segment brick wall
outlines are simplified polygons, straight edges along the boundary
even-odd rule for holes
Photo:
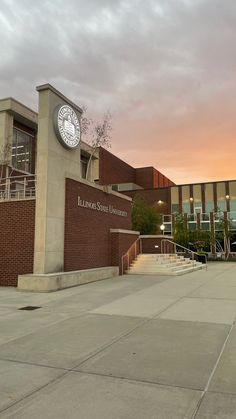
[[[153,167],[141,167],[143,168],[139,168],[135,169],[135,179],[136,179],[135,183],[141,186],[145,189],[156,188],[160,188],[169,186],[174,185],[174,183],[164,175],[156,169]]]
[[[135,258],[135,248],[134,246],[131,250],[130,248],[134,243],[138,238],[139,234],[133,235],[135,234],[121,233],[111,233],[111,265],[114,266],[119,266],[120,274],[122,274],[122,256],[130,249],[129,257],[129,263],[133,263],[132,262]],[[128,268],[128,261],[126,256],[123,261],[124,264],[123,269],[123,274]],[[137,248],[136,249],[137,253],[139,253],[139,244],[137,244]]]
[[[110,228],[131,230],[131,202],[121,198],[112,194],[108,194],[96,188],[70,179],[66,179],[65,227],[65,243],[64,266],[65,271],[69,271],[114,265],[115,261],[114,256],[111,255],[111,239]],[[99,202],[105,206],[111,205],[120,210],[128,212],[126,217],[116,215],[78,206],[78,195],[80,199],[96,203]],[[120,244],[120,249],[124,249],[124,253],[128,249],[130,242],[128,239],[126,249],[124,244]]]
[[[172,240],[172,237],[165,237],[156,235],[158,236],[154,237],[156,236],[142,237],[141,235],[141,239],[142,253],[155,254],[160,254],[161,252],[161,243],[163,239],[163,238],[167,238],[171,240]],[[173,253],[174,251],[174,246],[170,243],[166,243],[166,253]],[[155,246],[159,246],[160,247],[155,247]]]
[[[130,183],[128,182],[135,183],[135,169],[102,147],[100,147],[99,152],[99,183],[103,185],[123,183]]]
[[[101,147],[99,149],[99,183],[103,185],[115,184],[124,183],[135,183],[139,185],[145,189],[163,187],[174,185],[174,183],[161,173],[153,167],[143,167],[135,169],[131,166],[120,159],[105,149]]]
[[[24,201],[0,202],[0,234],[1,238],[0,259],[0,286],[17,286],[17,281],[18,275],[22,274],[33,273],[34,241],[35,208],[35,200],[26,200]]]
[[[148,188],[152,188],[153,186],[153,168],[151,167],[145,167],[141,168],[135,169],[135,183],[139,185],[145,189]]]

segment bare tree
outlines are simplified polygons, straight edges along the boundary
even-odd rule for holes
[[[81,134],[84,140],[92,149],[88,162],[86,172],[86,179],[88,179],[89,171],[91,164],[92,159],[98,147],[111,148],[111,143],[110,145],[112,127],[111,122],[111,115],[109,111],[106,112],[103,117],[100,121],[94,120],[86,116],[87,108],[83,106],[83,112],[84,114],[81,119]]]

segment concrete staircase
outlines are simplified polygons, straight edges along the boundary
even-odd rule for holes
[[[139,254],[136,259],[132,264],[127,272],[128,274],[157,275],[181,275],[197,270],[202,269],[206,267],[206,265],[196,261],[189,258],[185,258],[184,256],[180,256],[175,254]]]

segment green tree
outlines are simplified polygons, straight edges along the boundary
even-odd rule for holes
[[[215,215],[218,220],[217,230],[219,230],[215,232],[215,239],[220,241],[224,240],[224,247],[226,254],[226,255],[227,260],[229,255],[230,249],[230,240],[232,236],[231,225],[231,221],[226,218],[225,217],[224,212],[217,208],[217,211]]]
[[[158,213],[155,208],[148,206],[142,197],[138,196],[134,198],[132,209],[132,226],[133,230],[139,231],[141,235],[142,234],[157,234],[158,228],[161,223],[161,217]]]
[[[183,246],[188,248],[189,246],[189,232],[187,226],[187,222],[185,219],[183,214],[181,213],[175,213],[174,215],[175,219],[174,224],[174,230],[173,237],[175,242]]]

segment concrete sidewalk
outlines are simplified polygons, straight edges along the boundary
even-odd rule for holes
[[[216,262],[209,264],[208,271],[198,271],[179,277],[123,276],[49,294],[23,293],[11,288],[0,288],[0,418],[29,419],[191,419],[236,419],[236,328],[234,323],[236,314],[236,264]],[[36,310],[30,311],[18,310],[25,306],[41,306]]]

